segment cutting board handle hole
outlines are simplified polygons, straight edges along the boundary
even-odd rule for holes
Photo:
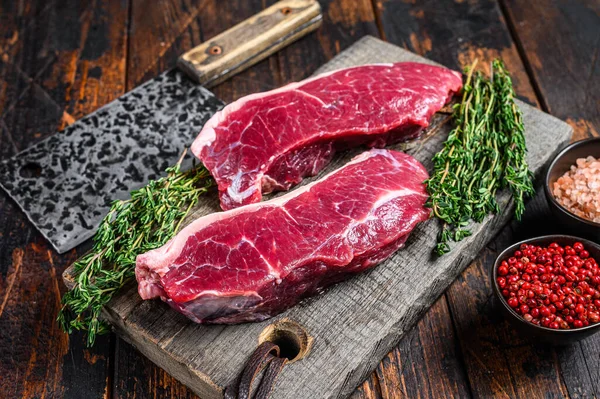
[[[296,322],[289,319],[283,319],[267,326],[261,333],[259,337],[259,345],[266,341],[272,342],[280,347],[280,357],[284,357],[288,359],[290,363],[300,360],[308,355],[312,345],[313,338],[307,332],[305,328]]]
[[[42,172],[42,166],[37,163],[33,162],[29,162],[22,167],[19,172],[20,176],[24,178],[36,178],[41,176]]]

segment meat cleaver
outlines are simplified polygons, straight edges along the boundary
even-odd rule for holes
[[[318,27],[322,20],[320,7],[316,0],[282,0],[254,16],[186,53],[179,58],[177,69],[170,70],[140,86],[71,125],[59,133],[21,152],[12,158],[0,162],[0,185],[18,204],[37,228],[50,242],[59,253],[68,251],[92,236],[114,199],[127,199],[130,191],[141,187],[151,179],[157,179],[167,167],[176,163],[184,148],[189,146],[204,124],[224,104],[205,87],[211,87],[254,64]]]

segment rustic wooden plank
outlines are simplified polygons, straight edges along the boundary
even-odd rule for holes
[[[533,105],[537,105],[537,99],[497,2],[488,0],[452,1],[437,1],[433,0],[415,1],[391,0],[376,0],[376,7],[383,32],[387,40],[456,70],[460,70],[478,58],[482,66],[488,71],[490,62],[500,56],[510,68],[516,90],[521,99]]]
[[[72,120],[100,106],[123,92],[127,15],[127,1],[96,2],[42,1],[16,2],[3,1],[0,6],[1,31],[0,50],[0,158],[8,157],[49,135]],[[79,256],[75,250],[63,256],[56,256],[38,232],[32,228],[16,205],[3,192],[0,196],[0,316],[0,397],[57,397],[72,398],[109,396],[108,378],[111,337],[102,337],[94,349],[86,349],[82,333],[69,337],[61,332],[55,320],[64,286],[59,280],[64,269]]]
[[[351,399],[361,399],[365,398],[372,399],[378,399],[383,398],[379,386],[379,381],[376,372],[373,372],[349,397]]]
[[[22,135],[13,135],[9,129],[5,120],[3,117],[6,110],[18,102],[18,98],[27,93],[30,85],[29,80],[14,64],[0,60],[0,104],[2,107],[0,110],[0,157],[7,158],[17,153],[22,146],[22,141],[31,141],[31,137],[22,138]],[[55,116],[58,117],[58,112],[55,112]],[[9,57],[5,57],[7,61]]]
[[[511,37],[497,2],[489,1],[447,2],[425,1],[413,2],[390,0],[377,0],[376,5],[377,15],[383,34],[387,40],[451,67],[460,70],[477,58],[482,66],[487,67],[494,58],[502,57],[513,76],[515,87],[521,99],[537,106],[537,100],[516,47]],[[445,380],[437,378],[425,379],[429,383],[420,383],[423,378],[405,383],[408,389],[422,389],[408,396],[428,396],[430,392],[444,392]],[[402,358],[411,358],[411,346],[405,343],[405,338],[394,352],[399,364],[403,363]],[[453,375],[455,386],[468,390],[469,384],[478,385],[477,379],[469,381],[465,375]],[[393,381],[398,370],[398,364],[391,362],[388,369],[385,363],[380,366],[382,374]],[[445,361],[439,357],[430,357],[425,359],[429,367],[439,367]],[[438,310],[447,312],[442,317],[448,320],[452,317],[446,305]],[[427,316],[415,327],[420,330],[426,328],[424,322]],[[451,396],[467,397],[465,392],[454,392]],[[430,384],[441,384],[436,390],[428,390]],[[459,337],[453,336],[457,346]],[[462,357],[461,349],[456,355]],[[443,352],[445,347],[437,347]],[[458,370],[465,366],[459,365]],[[440,321],[439,326],[444,326]]]
[[[4,13],[4,9],[3,11],[0,11],[0,17],[1,17],[8,14],[6,14]],[[576,356],[574,356],[574,359],[580,359],[580,357]],[[2,146],[1,149],[3,150],[8,147]],[[12,4],[17,4],[17,2],[8,2]],[[29,2],[27,2],[27,4],[32,4]],[[3,129],[1,128],[0,128],[1,131]],[[52,4],[50,3],[49,3],[50,5]],[[308,52],[309,54],[311,53],[309,52]],[[5,209],[4,207],[3,210]],[[9,230],[11,229],[6,229]],[[160,392],[159,395],[160,397]],[[4,24],[3,26],[5,26]],[[8,259],[7,257],[6,259]],[[343,49],[343,46],[342,47]]]
[[[199,22],[199,14],[206,12],[206,2],[197,3],[190,0],[156,2],[151,0],[132,1],[131,10],[129,39],[129,48],[127,60],[127,80],[126,85],[128,91],[168,69],[175,66],[178,57],[186,51],[202,43]]]
[[[596,359],[594,346],[597,341],[594,337],[570,346],[554,348],[534,345],[535,343],[518,336],[512,325],[501,316],[497,303],[492,300],[490,275],[493,262],[497,253],[514,242],[540,235],[562,233],[561,228],[554,223],[541,188],[534,199],[529,201],[522,222],[513,222],[507,226],[450,288],[447,293],[451,307],[470,382],[476,397],[498,396],[503,397],[545,397],[550,394],[558,397],[567,396],[575,398],[595,397],[593,378],[588,371],[586,358]],[[594,348],[583,356],[582,345],[588,341]]]
[[[275,0],[265,3],[258,1],[246,2],[228,1],[227,8],[236,12],[223,12],[222,4],[214,1],[204,1],[196,11],[184,2],[161,3],[149,9],[143,5],[133,4],[132,29],[128,77],[136,77],[143,71],[140,79],[129,83],[130,88],[166,68],[174,66],[174,61],[182,51],[220,33],[225,29],[254,14]],[[377,34],[373,14],[368,15],[372,4],[367,0],[352,2],[336,0],[322,2],[324,23],[315,36],[311,35],[285,48],[276,56],[236,76],[215,88],[213,92],[226,101],[232,101],[244,95],[277,87],[292,81],[302,79],[336,54],[366,34]],[[120,368],[120,373],[115,375],[115,391],[126,398],[128,394],[121,386],[121,379],[132,379],[156,381],[150,377],[162,371],[151,362],[144,362],[138,354],[137,364],[144,367]],[[132,362],[138,352],[125,345],[120,345],[115,359],[120,364]],[[151,382],[142,394],[137,390],[140,397],[154,395],[158,389]],[[189,24],[184,31],[178,27]],[[122,374],[124,369],[131,373]],[[165,21],[164,15],[170,16]],[[139,298],[134,290],[135,298]]]
[[[565,384],[570,398],[578,398],[600,397],[600,376],[598,372],[600,357],[600,340],[596,337],[590,337],[577,344],[565,347],[556,348],[556,353],[558,361],[560,365],[561,375]]]
[[[76,253],[64,258],[57,258],[38,236],[26,246],[13,248],[8,270],[0,282],[0,340],[2,347],[0,354],[0,392],[8,398],[25,397],[62,396],[67,398],[86,397],[101,397],[106,389],[109,338],[105,337],[99,341],[99,346],[89,350],[85,348],[83,336],[79,334],[69,337],[62,333],[55,320],[60,305],[61,291],[60,272],[77,257]],[[12,245],[15,240],[5,239],[2,245]],[[28,227],[21,230],[28,235],[34,234]],[[75,363],[86,368],[84,373]],[[23,217],[22,224],[26,223]]]
[[[588,338],[580,342],[580,352],[576,347],[573,351],[562,350],[558,352],[562,367],[564,379],[571,397],[578,397],[582,398],[595,396],[600,398],[600,340],[597,336]],[[589,379],[584,372],[584,368],[588,370],[589,374]],[[569,368],[569,365],[577,365],[577,367]]]
[[[546,358],[541,359],[542,363],[554,362],[560,373],[560,377],[566,388],[570,397],[577,398],[598,397],[600,392],[598,384],[598,370],[600,358],[600,337],[592,336],[580,342],[567,346],[555,348],[552,353],[546,353]],[[500,243],[494,243],[495,249],[501,250],[510,244],[532,237],[549,234],[560,234],[565,233],[562,227],[555,223],[543,191],[540,186],[535,198],[528,203],[522,222],[512,222],[500,235]],[[513,329],[507,323],[497,326],[497,330],[504,329],[508,331]],[[502,348],[491,348],[492,352],[500,350]],[[504,336],[509,336],[509,332],[503,332]],[[491,353],[490,356],[498,355],[498,353]]]
[[[449,300],[473,392],[475,397],[509,397],[542,398],[549,394],[555,397],[563,397],[567,395],[567,390],[561,379],[560,370],[556,363],[555,353],[551,347],[536,347],[517,333],[502,316],[497,304],[493,299],[490,274],[497,253],[512,242],[512,234],[508,231],[493,242],[499,251],[489,249],[453,283],[448,291]]]
[[[597,2],[587,1],[564,2],[549,0],[530,3],[501,0],[505,14],[535,83],[543,108],[571,124],[575,131],[574,140],[600,135],[600,119],[599,115],[600,99],[600,71],[598,63],[600,8]],[[600,397],[600,336],[595,335],[574,345],[556,349],[557,362],[560,366],[563,380],[571,397]],[[513,228],[524,238],[542,234],[550,231],[563,232],[560,227],[547,221],[552,221],[544,196],[538,192],[538,197],[529,206],[533,210],[531,220]],[[527,235],[520,234],[524,230]]]
[[[198,398],[193,392],[161,369],[152,364],[148,359],[141,355],[123,339],[118,339],[116,351],[119,355],[118,361],[114,370],[115,377],[114,382],[115,385],[113,390],[115,397],[122,398],[136,398],[143,399],[152,397],[157,398],[193,399]],[[142,373],[138,370],[146,370],[150,372]]]
[[[441,296],[432,306],[414,328],[410,330],[395,349],[386,356],[375,372],[378,378],[380,389],[384,398],[391,398],[399,396],[411,398],[417,397],[422,398],[465,398],[470,397],[470,391],[469,382],[465,373],[462,357],[454,331],[448,308],[448,304],[445,296]]]
[[[592,0],[577,0],[571,1],[545,0],[533,2],[518,0],[501,0],[512,28],[518,40],[543,100],[544,108],[554,115],[569,122],[575,129],[575,140],[600,134],[600,64],[598,60],[600,45],[598,30],[600,23],[600,4]]]
[[[356,386],[434,301],[469,261],[511,216],[508,198],[505,193],[500,199],[502,212],[497,216],[473,227],[474,235],[457,245],[456,250],[435,263],[430,255],[438,231],[434,221],[417,227],[405,249],[374,270],[330,289],[327,294],[307,301],[276,318],[288,317],[304,325],[315,339],[311,354],[305,359],[289,366],[281,376],[275,389],[275,397],[343,397],[349,395]],[[237,373],[254,346],[260,331],[273,321],[233,326],[202,326],[191,323],[170,311],[161,303],[147,302],[136,307],[129,314],[119,313],[118,298],[107,310],[107,316],[118,331],[130,340],[153,361],[158,363],[189,386],[202,397],[218,397],[217,387],[226,385]],[[570,129],[567,125],[522,103],[530,146],[530,167],[538,173],[552,154],[546,144],[552,137],[559,145],[569,139]],[[379,62],[399,60],[424,60],[393,46],[370,38],[360,42],[327,64],[328,69],[369,62]],[[430,158],[442,145],[443,135],[437,135],[414,150],[413,154],[427,166],[431,166]],[[351,154],[347,154],[334,161],[328,170],[338,167]],[[176,336],[164,330],[178,331]]]
[[[11,47],[15,45],[26,30],[36,25],[35,23],[39,16],[55,5],[55,1],[30,1],[23,3],[10,0],[2,0],[0,3],[0,27],[2,27],[0,34],[0,55],[7,53]]]
[[[324,23],[316,33],[281,51],[278,56],[282,79],[282,83],[287,83],[304,79],[311,74],[319,67],[343,50],[365,35],[379,36],[375,21],[375,17],[370,0],[349,1],[339,0],[329,0],[321,2]]]
[[[580,342],[567,346],[555,348],[553,356],[560,371],[562,380],[570,398],[577,398],[600,397],[600,386],[598,377],[600,376],[600,337],[592,336]],[[514,224],[510,227],[514,235],[519,237],[512,241],[516,241],[530,237],[551,233],[563,233],[559,227],[546,221],[552,220],[552,215],[547,205],[546,200],[541,189],[535,200],[530,203],[532,214],[528,221],[532,223],[535,227],[527,229],[522,227],[527,221],[521,224]],[[528,231],[524,236],[522,230]]]
[[[276,1],[270,0],[266,4],[261,0],[245,1],[227,1],[228,8],[236,12],[223,12],[222,4],[218,1],[212,0],[197,2],[182,0],[161,2],[147,1],[139,1],[132,3],[130,42],[127,69],[128,82],[126,86],[130,89],[168,69],[174,67],[179,56],[189,49],[220,33],[226,29],[250,17]],[[115,358],[116,365],[113,382],[114,392],[121,398],[171,397],[170,392],[178,392],[184,395],[192,395],[181,383],[174,379],[165,371],[148,360],[131,346],[119,339],[116,347]],[[215,94],[226,101],[231,101],[244,95],[280,86],[278,62],[274,56],[240,73],[214,89]],[[122,302],[126,307],[113,310],[128,314],[140,299],[135,287],[126,293],[131,300]],[[165,389],[167,383],[169,388]]]
[[[236,12],[223,12],[223,4],[212,1],[202,2],[199,9],[194,9],[184,2],[161,3],[150,8],[134,3],[133,8],[132,29],[128,77],[136,77],[143,71],[139,81],[146,79],[166,68],[173,66],[178,53],[186,50],[186,46],[192,46],[219,33],[225,28],[233,25],[273,2],[227,2],[227,8]],[[316,35],[311,35],[295,43],[281,51],[278,56],[258,65],[215,88],[215,93],[224,100],[231,101],[244,95],[277,87],[294,80],[299,80],[355,41],[366,34],[376,34],[377,30],[375,26],[370,1],[366,0],[355,2],[337,0],[321,2],[325,22]],[[157,372],[153,364],[144,363],[140,362],[148,367],[127,368],[139,379],[147,378]],[[121,345],[117,355],[117,362],[121,363],[121,353],[127,351],[124,362],[130,362],[135,356],[129,346]],[[120,379],[132,377],[128,375],[115,375],[115,390],[124,396],[128,394],[118,387]],[[157,389],[150,384],[146,395],[154,394]],[[140,82],[130,80],[129,87],[133,87]],[[188,24],[188,28],[181,30],[180,26]]]
[[[496,2],[472,2],[447,2],[428,5],[428,2],[407,3],[403,2],[381,2],[378,9],[383,11],[384,30],[392,30],[392,34],[385,35],[392,41],[401,42],[406,46],[444,63],[461,65],[475,56],[490,61],[490,57],[502,56],[511,71],[517,71],[515,86],[522,98],[535,99],[534,90],[527,80],[522,63],[513,44]],[[548,356],[558,356],[558,363],[544,358],[541,362],[547,367],[554,367],[563,371],[562,379],[574,390],[569,389],[571,396],[576,392],[587,394],[591,387],[589,374],[582,365],[581,360],[575,362],[579,357],[566,349]],[[521,238],[550,232],[556,226],[548,226],[543,216],[531,223],[520,226],[520,233],[529,230],[529,235],[520,234]],[[478,345],[476,353],[483,353],[484,357],[494,359],[500,355],[500,350],[496,345],[487,350]],[[473,372],[470,376],[473,386],[481,387],[487,385],[488,380],[478,378],[479,374]],[[528,21],[537,20],[539,14],[527,6],[523,6],[532,13],[522,18]],[[408,15],[412,16],[415,20],[413,24],[397,23]],[[507,335],[512,328],[504,323],[495,328],[506,331],[502,333]],[[435,17],[442,7],[443,13],[452,17],[441,20]],[[561,376],[554,372],[554,386],[561,386]],[[520,365],[509,362],[507,367],[516,369],[515,374],[519,375]],[[461,342],[469,346],[472,342],[469,336],[461,337]],[[480,370],[480,364],[474,364],[467,369]],[[547,52],[548,57],[557,60],[555,53]],[[473,291],[464,290],[457,293],[464,296]],[[466,356],[467,363],[475,361],[471,356]],[[531,231],[528,226],[538,226],[537,231]],[[570,378],[574,378],[574,384],[569,384]],[[386,24],[386,17],[389,21],[394,23]],[[472,273],[478,265],[473,265]],[[568,367],[566,361],[573,362]],[[548,25],[547,29],[556,30]],[[473,287],[474,292],[479,287]]]
[[[594,390],[595,376],[589,374],[587,359],[595,359],[597,340],[593,337],[569,346],[553,348],[546,346],[537,346],[532,342],[519,336],[511,325],[500,314],[499,304],[492,300],[490,272],[497,253],[512,243],[531,237],[548,234],[562,233],[561,228],[554,223],[541,188],[534,199],[528,203],[522,222],[514,221],[502,231],[477,260],[457,280],[447,292],[450,302],[470,381],[476,397],[500,396],[505,397],[563,397],[584,398],[597,396]],[[591,344],[591,351],[582,351],[582,345]]]
[[[39,140],[103,105],[124,92],[127,14],[128,8],[126,0],[115,0],[101,4],[89,3],[73,3],[66,1],[59,1],[39,16],[35,25],[25,30],[17,42],[6,54],[7,62],[16,66],[23,79],[28,81],[29,87],[15,98],[19,103],[6,104],[4,118],[8,126],[19,121],[27,131],[19,133],[19,137],[25,138],[31,129],[37,128],[35,140]],[[56,118],[55,113],[59,113],[59,123],[51,123],[51,119],[42,121],[29,117],[37,114],[45,116],[43,112],[37,111],[38,107],[49,110],[47,118]]]
[[[324,21],[322,27],[318,30],[316,35],[312,35],[280,52],[278,58],[283,84],[300,80],[308,76],[314,70],[360,38],[366,35],[379,36],[375,14],[370,0],[351,1],[335,0],[331,1],[321,1]],[[353,396],[355,398],[381,398],[378,375],[382,375],[386,381],[390,379],[385,376],[389,369],[381,366],[379,372],[373,372],[369,378],[359,388]]]

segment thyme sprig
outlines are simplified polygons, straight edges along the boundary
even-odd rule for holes
[[[200,197],[213,183],[207,170],[201,164],[188,171],[181,171],[180,168],[185,152],[176,164],[167,169],[167,176],[151,182],[140,189],[132,192],[130,200],[114,200],[107,215],[103,220],[93,239],[94,243],[92,250],[73,264],[74,288],[63,296],[62,305],[57,320],[64,331],[70,333],[77,329],[87,331],[87,345],[93,345],[97,335],[108,332],[108,326],[100,317],[102,309],[119,289],[134,278],[136,256],[140,254],[163,245],[178,232],[183,221]]]
[[[504,168],[503,185],[509,187],[515,202],[515,216],[519,221],[525,209],[524,198],[533,196],[535,192],[532,173],[529,171],[526,159],[527,152],[524,134],[524,125],[522,121],[522,113],[515,103],[515,93],[510,76],[501,60],[497,59],[492,64],[494,90],[498,93],[498,104],[496,108],[498,129],[505,132],[513,132],[508,134],[503,153],[503,162]]]
[[[471,221],[480,222],[489,214],[499,212],[499,206],[496,200],[497,190],[503,187],[509,187],[516,201],[516,217],[520,218],[524,209],[524,198],[533,194],[532,176],[528,169],[522,115],[515,103],[515,95],[511,79],[502,62],[498,59],[492,63],[492,78],[488,79],[480,72],[475,72],[477,60],[465,70],[466,78],[461,102],[454,106],[453,120],[454,126],[447,139],[442,150],[433,157],[434,171],[431,177],[425,182],[430,196],[426,206],[431,207],[433,215],[442,221],[442,228],[435,251],[439,256],[450,250],[449,241],[460,241],[472,233],[467,227]]]

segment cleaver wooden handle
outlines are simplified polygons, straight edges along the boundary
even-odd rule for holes
[[[205,86],[210,87],[222,82],[231,76],[255,64],[301,37],[318,28],[322,21],[321,9],[319,3],[315,0],[283,0],[187,52],[178,59],[178,67],[195,80]]]

